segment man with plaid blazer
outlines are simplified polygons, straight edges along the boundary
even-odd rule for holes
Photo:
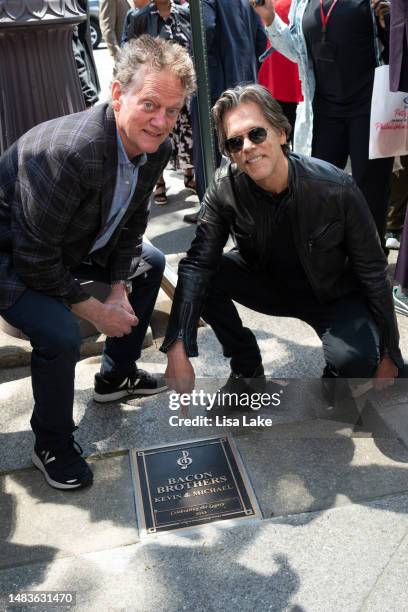
[[[32,459],[51,486],[61,489],[75,489],[91,484],[93,476],[74,438],[73,406],[75,365],[79,357],[80,335],[76,315],[92,322],[99,331],[107,335],[100,372],[95,378],[95,401],[108,402],[132,395],[158,393],[166,388],[162,377],[155,377],[135,367],[159,289],[165,262],[163,254],[152,246],[143,245],[142,240],[148,219],[150,195],[170,156],[171,146],[168,138],[187,95],[193,91],[195,84],[193,65],[187,53],[177,45],[145,36],[126,45],[117,64],[111,102],[80,113],[52,120],[34,127],[9,148],[0,159],[0,315],[27,335],[32,345],[32,384],[35,404],[31,424],[36,439]],[[88,294],[76,278],[99,280],[111,284],[111,291],[104,304]]]

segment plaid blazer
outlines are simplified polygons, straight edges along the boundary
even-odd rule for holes
[[[117,145],[114,112],[108,104],[95,106],[92,110],[66,116],[43,123],[31,129],[12,145],[0,158],[0,310],[9,308],[21,295],[27,287],[61,299],[69,304],[79,302],[89,297],[69,272],[86,258],[109,213],[114,192],[117,169]],[[136,189],[127,211],[107,244],[91,255],[94,262],[110,270],[111,280],[127,279],[134,275],[140,260],[143,236],[147,223],[150,195],[171,154],[171,145],[168,138],[155,154],[148,154],[146,164],[140,168]]]

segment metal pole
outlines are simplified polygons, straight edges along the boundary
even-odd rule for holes
[[[85,106],[72,49],[72,35],[74,26],[86,19],[86,15],[77,4],[75,0],[7,0],[0,0],[0,154],[30,128],[48,119],[83,110]]]
[[[214,131],[211,113],[211,99],[209,77],[208,73],[207,52],[206,37],[203,14],[203,9],[201,0],[190,0],[190,10],[192,34],[193,53],[197,77],[197,91],[199,123],[200,137],[204,166],[205,188],[207,188],[216,168],[215,146],[214,139]]]

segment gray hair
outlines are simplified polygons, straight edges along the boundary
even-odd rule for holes
[[[114,77],[120,84],[122,92],[125,93],[137,84],[138,78],[145,67],[153,71],[159,72],[163,70],[168,70],[181,81],[182,85],[186,92],[186,98],[196,89],[196,80],[193,62],[188,53],[182,46],[159,38],[154,38],[148,35],[143,35],[129,41],[122,48],[114,69]]]
[[[291,125],[282,111],[281,107],[266,88],[258,84],[251,84],[249,85],[240,85],[225,91],[219,98],[213,107],[212,112],[218,139],[218,143],[221,153],[228,156],[228,154],[225,149],[225,141],[227,137],[224,128],[223,121],[225,113],[235,108],[244,103],[254,103],[258,105],[266,120],[279,132],[284,131],[288,140],[291,132]],[[288,155],[290,148],[286,142],[282,147],[284,154]]]

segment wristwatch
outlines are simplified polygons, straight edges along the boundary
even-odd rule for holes
[[[121,280],[116,280],[111,283],[111,287],[112,287],[119,284],[123,285],[125,287],[128,297],[132,292],[132,287],[133,289],[132,283],[131,281]]]

